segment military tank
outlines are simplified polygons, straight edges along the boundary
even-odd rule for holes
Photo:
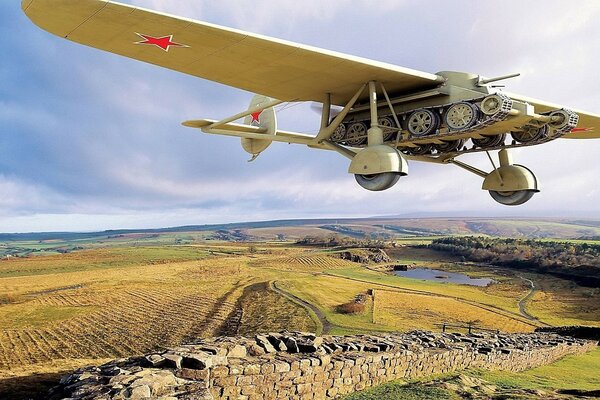
[[[432,90],[404,95],[398,94],[378,104],[378,124],[384,133],[384,142],[397,148],[405,154],[415,156],[457,156],[465,153],[506,149],[534,145],[557,139],[569,133],[577,126],[579,118],[575,112],[567,109],[546,110],[539,112],[526,100],[502,91],[500,87],[489,84],[517,76],[517,74],[488,79],[469,73],[444,71],[436,74],[445,77],[447,82]],[[334,143],[352,147],[361,148],[367,146],[368,130],[371,125],[369,103],[356,105],[339,126],[331,138]]]

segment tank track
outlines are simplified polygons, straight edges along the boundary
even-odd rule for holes
[[[495,113],[486,117],[485,119],[478,122],[473,126],[465,130],[458,131],[462,133],[468,133],[476,131],[485,127],[491,126],[496,123],[504,121],[508,117],[513,105],[513,100],[507,96],[500,93],[495,94],[502,100],[502,104],[500,105],[499,110]],[[452,133],[456,133],[457,131],[453,131]]]
[[[396,134],[391,135],[394,139],[387,142],[394,143],[404,152],[411,154],[410,147],[402,147],[403,143],[410,143],[417,139],[424,139],[429,138],[443,141],[447,137],[458,134],[471,133],[504,121],[508,118],[513,107],[513,100],[501,92],[493,94],[501,100],[497,111],[490,115],[486,115],[481,112],[482,117],[473,125],[465,129],[452,130],[448,128],[438,129],[436,134],[426,136],[417,138],[415,137],[396,139]],[[566,115],[566,119],[561,127],[557,128],[550,126],[546,133],[539,139],[529,143],[518,143],[513,140],[511,144],[506,144],[504,139],[499,145],[487,147],[479,147],[475,145],[471,148],[464,148],[453,151],[445,152],[438,152],[430,155],[452,155],[457,156],[463,154],[532,146],[552,141],[569,133],[577,126],[579,119],[579,115],[569,109],[563,109],[541,114],[544,115],[550,115],[556,112],[564,112]],[[424,108],[433,111],[438,115],[443,115],[445,111],[455,103],[452,103],[431,107]],[[468,103],[475,104],[484,100],[487,96],[480,97],[463,101]],[[399,114],[398,117],[401,121],[405,121],[414,110]],[[353,121],[342,125],[345,133],[347,126],[354,123],[366,123],[369,127],[369,121]],[[338,136],[334,142],[341,144],[345,144],[345,138]],[[382,117],[391,117],[388,115],[382,115]],[[423,146],[434,146],[424,144]]]

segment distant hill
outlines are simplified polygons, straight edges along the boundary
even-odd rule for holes
[[[463,235],[483,235],[495,237],[527,238],[538,239],[548,238],[563,239],[592,239],[600,237],[600,221],[594,220],[499,218],[413,218],[377,217],[378,218],[346,219],[310,219],[266,221],[203,225],[195,225],[155,229],[129,229],[82,233],[70,232],[24,233],[0,233],[0,242],[31,241],[47,241],[51,240],[70,241],[107,238],[123,235],[144,234],[166,234],[171,233],[233,231],[256,240],[270,240],[295,239],[306,236],[323,236],[336,234],[358,238],[376,238],[387,239],[403,237],[421,237]]]

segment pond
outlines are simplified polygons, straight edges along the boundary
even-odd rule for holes
[[[483,287],[487,286],[493,282],[493,279],[485,278],[471,278],[467,275],[463,274],[432,269],[422,268],[414,268],[407,271],[394,271],[395,275],[408,278],[426,280],[440,282],[448,282],[452,283]]]

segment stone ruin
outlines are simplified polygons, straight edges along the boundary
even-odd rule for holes
[[[99,367],[84,368],[62,379],[59,385],[50,392],[49,399],[98,399],[229,400],[333,399],[393,380],[410,379],[474,368],[517,372],[551,363],[566,355],[583,353],[595,349],[597,342],[570,338],[548,333],[519,334],[455,333],[435,333],[417,331],[405,334],[338,336],[317,336],[305,333],[273,333],[252,337],[222,337],[204,340],[139,357],[116,360]]]

